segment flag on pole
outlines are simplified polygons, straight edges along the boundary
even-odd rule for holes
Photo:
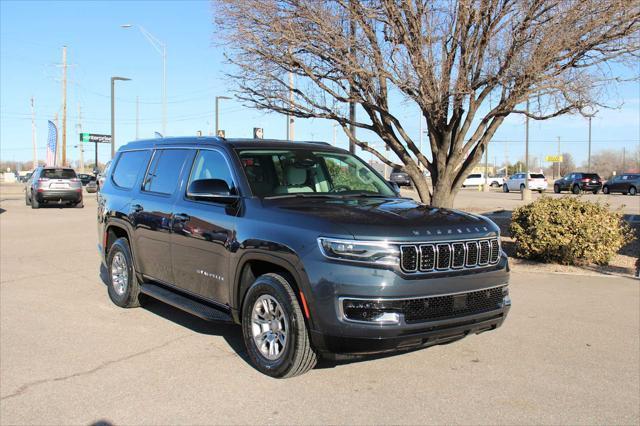
[[[55,166],[56,156],[57,134],[57,129],[54,123],[49,120],[48,123],[48,135],[46,157],[46,165],[50,167]]]

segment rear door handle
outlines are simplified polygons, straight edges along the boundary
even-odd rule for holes
[[[174,220],[178,222],[186,222],[190,220],[190,216],[186,214],[182,213],[180,213],[174,215]]]
[[[140,212],[144,210],[143,206],[139,204],[133,204],[131,207],[132,211],[135,213],[136,213]]]

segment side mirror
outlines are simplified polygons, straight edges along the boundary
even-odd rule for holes
[[[226,181],[219,179],[200,179],[192,182],[187,189],[187,197],[200,200],[217,202],[222,203],[231,203],[235,201],[240,197],[232,193]]]
[[[400,190],[400,188],[396,182],[391,181],[387,181],[396,195],[399,196],[401,195]]]

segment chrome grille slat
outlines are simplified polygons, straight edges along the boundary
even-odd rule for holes
[[[436,269],[441,270],[445,270],[450,268],[451,262],[451,248],[449,244],[445,243],[446,244],[437,244],[436,249],[437,254]]]
[[[436,255],[434,246],[431,244],[420,245],[420,263],[419,268],[421,272],[425,272],[433,270],[435,267],[435,261]]]
[[[446,241],[430,243],[400,244],[400,264],[402,271],[408,273],[441,272],[449,270],[458,270],[480,268],[497,264],[500,259],[500,243],[498,238],[481,238],[477,240]]]

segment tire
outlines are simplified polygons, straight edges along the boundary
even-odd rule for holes
[[[580,193],[580,189],[578,185],[573,185],[572,189],[572,193],[574,194],[578,194]]]
[[[500,187],[500,184],[497,182],[495,181],[490,184],[490,186],[494,188],[496,188]]]
[[[507,184],[503,184],[503,192],[507,193],[509,192],[509,188],[508,188]]]
[[[553,190],[554,188],[554,193],[558,194],[559,192],[560,194],[560,188],[558,184],[554,184]]]
[[[603,194],[608,194],[610,193],[609,188],[608,186],[604,186],[602,189]]]
[[[36,209],[40,208],[40,204],[37,199],[37,197],[33,196],[33,192],[32,194],[31,201],[31,207],[32,209]]]
[[[75,206],[73,207],[78,208],[82,208],[84,207],[83,200],[81,200],[73,205]]]
[[[539,191],[538,189],[539,194],[543,194],[544,190],[540,189]]]
[[[28,207],[31,203],[27,195],[27,191],[25,189],[25,203]]]
[[[133,266],[133,262],[131,252],[127,238],[119,238],[110,247],[107,259],[107,273],[109,277],[108,292],[110,298],[114,304],[123,308],[131,308],[140,306],[139,298],[140,288]],[[114,276],[117,272],[121,274],[127,272],[119,277],[124,281],[116,282]]]
[[[242,307],[242,330],[246,348],[253,365],[258,371],[275,378],[289,378],[303,374],[310,370],[316,365],[318,357],[311,345],[303,313],[291,285],[282,275],[272,273],[259,276],[247,291]],[[276,342],[275,346],[279,353],[270,355],[274,358],[268,358],[269,354],[263,354],[254,337],[254,332],[262,331],[259,325],[253,323],[253,319],[265,321],[265,317],[274,318],[263,306],[265,301],[270,308],[281,314],[281,319],[277,323]],[[281,344],[279,338],[282,334],[284,329],[285,343]],[[273,336],[273,328],[268,330]],[[268,348],[265,342],[264,350]]]
[[[595,189],[593,191],[592,189],[592,193],[595,195],[598,194],[599,190],[600,189]]]
[[[522,184],[520,186],[520,192],[523,192],[525,190],[525,186],[526,185]]]
[[[637,193],[637,189],[633,186],[632,185],[629,189],[628,194],[632,196],[635,196]]]

